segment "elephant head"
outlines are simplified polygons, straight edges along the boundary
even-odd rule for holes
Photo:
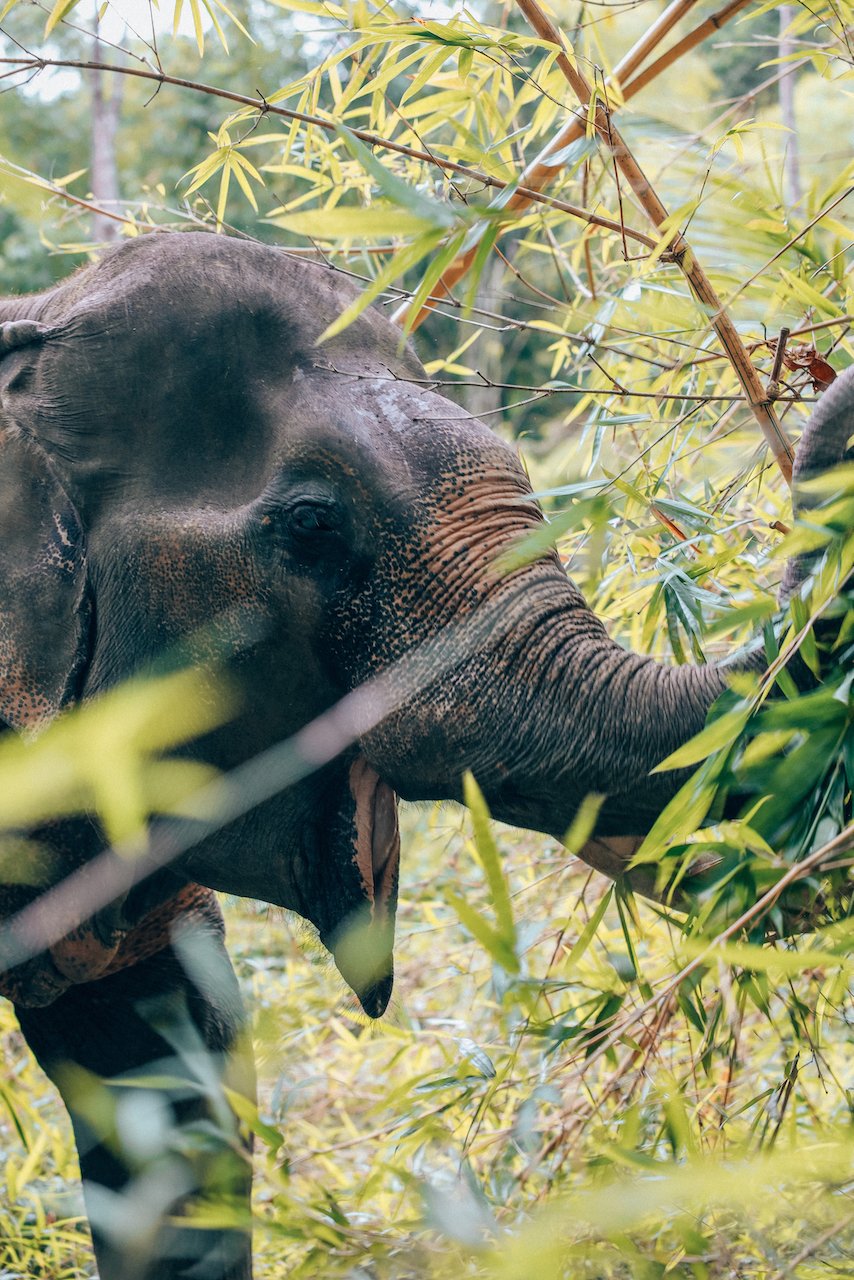
[[[500,556],[543,521],[516,453],[477,420],[428,388],[423,369],[392,326],[373,310],[319,348],[316,339],[354,296],[340,274],[257,244],[201,233],[155,234],[129,242],[47,294],[4,304],[0,367],[2,475],[0,576],[7,605],[0,617],[0,717],[15,730],[42,722],[76,699],[94,697],[182,643],[201,661],[222,653],[241,702],[235,719],[193,746],[202,758],[227,771],[313,723],[316,746],[352,690],[376,701],[342,749],[319,749],[321,767],[201,840],[167,874],[290,908],[314,922],[370,1013],[381,1013],[388,998],[398,859],[396,799],[460,799],[463,771],[473,771],[496,818],[560,837],[590,791],[606,797],[584,857],[613,876],[685,776],[649,771],[702,727],[709,706],[725,686],[725,672],[713,667],[668,667],[626,651],[609,638],[551,551],[511,572],[501,571]],[[805,469],[840,458],[854,418],[854,386],[849,375],[827,394],[804,456]],[[347,924],[366,912],[383,962],[366,977],[341,941]]]

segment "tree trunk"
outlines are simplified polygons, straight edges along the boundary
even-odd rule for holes
[[[90,174],[92,193],[95,201],[111,211],[117,211],[120,196],[116,158],[116,137],[120,113],[123,77],[113,75],[108,86],[101,71],[89,72],[92,93]],[[97,242],[112,243],[118,239],[120,223],[97,212],[92,219],[93,236]],[[103,61],[105,52],[98,35],[98,19],[96,13],[93,52],[93,62]]]
[[[802,197],[794,97],[796,74],[793,67],[789,74],[783,76],[779,83],[779,99],[782,123],[789,131],[786,142],[785,168],[784,172],[786,201],[789,206],[798,204]],[[786,4],[779,9],[779,28],[778,55],[781,60],[795,53],[795,42],[784,34],[796,15],[796,6]]]

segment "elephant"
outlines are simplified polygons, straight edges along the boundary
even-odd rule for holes
[[[390,995],[399,856],[397,800],[462,800],[462,775],[471,770],[495,818],[561,838],[588,793],[605,797],[582,857],[615,878],[687,774],[650,771],[697,732],[728,681],[728,666],[668,666],[629,651],[610,638],[550,548],[508,570],[500,559],[545,520],[514,448],[432,388],[421,364],[395,327],[373,308],[321,346],[317,338],[356,296],[344,273],[256,242],[208,232],[155,232],[127,240],[46,293],[0,302],[0,718],[7,732],[29,734],[182,648],[196,663],[222,663],[239,694],[233,717],[186,748],[188,756],[229,772],[314,725],[314,747],[359,690],[379,699],[294,782],[192,840],[175,857],[81,920],[40,954],[5,968],[0,990],[14,1000],[23,1035],[62,1093],[72,1115],[102,1280],[246,1280],[251,1271],[249,1235],[240,1223],[202,1231],[181,1216],[206,1178],[204,1155],[184,1159],[167,1202],[173,1226],[150,1234],[129,1261],[100,1210],[137,1176],[114,1142],[95,1130],[68,1064],[101,1078],[129,1077],[175,1055],[175,1043],[187,1034],[206,1046],[220,1076],[251,1093],[251,1069],[240,1050],[243,1016],[213,890],[242,895],[291,909],[312,922],[371,1017],[382,1015]],[[854,369],[823,395],[798,449],[795,482],[842,459],[854,427]],[[64,872],[85,869],[106,843],[94,816],[57,819],[36,834]],[[235,1156],[218,1183],[244,1210],[250,1178],[235,1124],[221,1144]],[[185,1088],[169,1099],[176,1125],[191,1125],[210,1116],[211,1099]],[[6,886],[0,904],[6,918],[27,906],[34,890]],[[359,918],[372,962],[362,967],[346,939]],[[187,928],[205,963],[186,963]],[[805,568],[793,564],[787,586],[795,590]],[[634,884],[652,893],[655,884],[639,869]]]

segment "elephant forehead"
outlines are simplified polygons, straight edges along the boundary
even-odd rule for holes
[[[480,421],[459,406],[416,381],[388,371],[379,375],[366,355],[363,365],[371,372],[358,373],[353,360],[349,366],[317,364],[296,370],[292,377],[266,392],[265,413],[276,415],[278,427],[278,460],[290,464],[304,451],[324,449],[327,457],[369,479],[372,473],[387,473],[397,492],[402,482],[412,481],[412,494],[449,485],[453,488],[473,477],[507,477],[522,490],[531,491],[515,451]]]

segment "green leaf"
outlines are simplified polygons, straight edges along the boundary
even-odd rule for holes
[[[409,333],[415,320],[446,268],[456,258],[466,234],[464,227],[444,245],[441,250],[433,259],[426,270],[407,310],[403,327],[405,333]]]
[[[284,1142],[284,1137],[280,1130],[262,1120],[256,1104],[242,1093],[224,1085],[223,1090],[231,1108],[237,1117],[253,1134],[261,1139],[272,1155],[278,1153]]]
[[[46,21],[45,28],[45,37],[49,36],[53,31],[57,25],[77,4],[80,0],[57,0],[50,12]]]
[[[658,863],[668,844],[676,841],[694,832],[707,815],[715,799],[718,780],[723,767],[722,758],[716,757],[711,760],[707,759],[687,781],[661,812],[630,862],[630,867],[647,862]]]
[[[346,18],[346,9],[330,0],[269,0],[277,7],[289,11],[309,14],[320,17],[328,17],[339,20]]]
[[[578,855],[592,834],[600,811],[606,797],[595,793],[590,793],[582,799],[570,826],[562,840],[563,844],[570,853]]]
[[[462,923],[481,944],[495,962],[511,974],[518,974],[520,969],[519,960],[514,950],[502,934],[490,926],[486,920],[462,898],[451,890],[445,890],[445,899],[456,913]]]
[[[749,720],[752,710],[750,706],[739,706],[719,717],[706,726],[696,735],[655,767],[651,772],[656,773],[683,768],[696,764],[735,741]]]
[[[586,952],[597,931],[614,894],[614,887],[612,884],[603,895],[592,916],[585,926],[565,961],[563,963],[563,968],[569,972],[575,970]]]
[[[412,244],[398,251],[386,265],[371,284],[362,293],[320,336],[318,340],[319,345],[340,333],[359,316],[384,289],[406,271],[417,264],[430,252],[441,237],[441,232],[431,230],[420,237]]]
[[[508,886],[503,871],[497,846],[492,834],[490,816],[486,803],[473,775],[467,770],[463,777],[463,788],[464,802],[471,815],[474,843],[480,861],[486,875],[492,904],[495,910],[499,932],[504,936],[511,948],[515,947],[516,932]]]
[[[348,129],[339,124],[336,128],[336,133],[350,153],[370,176],[389,201],[407,211],[409,215],[427,226],[450,228],[456,224],[457,217],[452,209],[442,202],[428,199],[420,194],[416,188],[400,179],[387,167],[380,162],[360,139]]]
[[[512,548],[502,553],[495,561],[495,568],[498,573],[509,574],[550,554],[554,549],[557,539],[569,530],[577,526],[584,517],[578,506],[572,506],[567,510],[546,520],[542,525],[516,542]]]
[[[854,972],[854,958],[830,951],[808,948],[802,951],[781,949],[777,946],[761,946],[738,942],[726,943],[716,942],[712,945],[700,938],[685,938],[681,944],[681,950],[687,960],[702,956],[709,964],[718,962],[755,972],[769,974],[776,978],[789,978],[813,969],[838,969],[850,973]]]
[[[421,217],[387,205],[375,205],[369,208],[344,207],[310,210],[298,213],[269,215],[268,221],[287,230],[319,240],[339,240],[378,239],[385,236],[401,237],[411,235],[422,235],[432,229],[433,224]],[[395,271],[395,277],[401,272]]]

